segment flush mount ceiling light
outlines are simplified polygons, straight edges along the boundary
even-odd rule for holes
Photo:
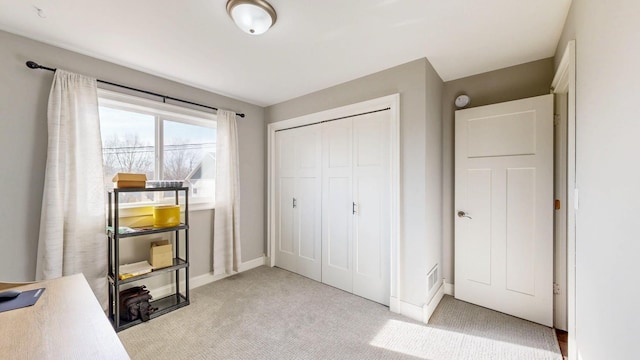
[[[277,17],[275,10],[269,3],[263,0],[229,0],[227,3],[226,8],[229,15],[240,29],[249,34],[254,35],[264,34],[276,21]]]

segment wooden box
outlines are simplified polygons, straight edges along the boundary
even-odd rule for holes
[[[112,180],[114,183],[114,187],[121,188],[145,188],[146,180],[146,174],[122,173],[117,173]]]

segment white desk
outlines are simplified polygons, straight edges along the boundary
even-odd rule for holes
[[[106,315],[102,309],[82,274],[79,274],[22,286],[15,289],[26,290],[44,287],[45,291],[34,306],[4,312],[0,313],[0,358],[7,359],[130,359]]]

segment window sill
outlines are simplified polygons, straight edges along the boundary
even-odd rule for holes
[[[153,216],[153,208],[155,204],[129,204],[125,205],[121,205],[119,212],[119,218],[130,218],[146,216]],[[215,210],[215,203],[189,203],[189,212],[198,211]],[[181,204],[181,213],[185,212],[184,211],[184,206],[185,205]]]

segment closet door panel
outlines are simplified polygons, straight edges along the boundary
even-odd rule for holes
[[[316,223],[319,223],[319,213],[315,211],[317,202],[315,198],[317,180],[313,178],[300,178],[297,183],[298,197],[297,202],[299,218],[298,227],[298,233],[297,237],[299,242],[299,251],[298,255],[309,260],[315,260],[320,258],[320,254],[315,252]]]
[[[295,228],[296,254],[297,268],[296,272],[317,281],[321,281],[321,155],[321,125],[312,125],[290,130],[295,132],[295,148],[293,149],[295,161],[296,180],[295,189],[296,207],[293,212],[296,219]]]
[[[347,120],[323,123],[323,132],[322,205],[322,251],[323,255],[322,266],[322,282],[352,293],[352,254],[353,210],[352,181],[352,154],[351,149],[352,141],[351,122]]]
[[[294,245],[294,221],[293,206],[292,206],[294,195],[294,178],[286,178],[284,177],[279,179],[279,187],[281,195],[279,199],[281,203],[279,217],[279,235],[278,250],[288,255],[294,255],[295,250]]]
[[[276,168],[277,172],[276,179],[276,226],[275,230],[276,242],[276,266],[291,271],[296,271],[297,267],[295,252],[295,221],[293,204],[295,195],[295,160],[294,156],[295,142],[295,134],[286,132],[278,132],[276,135]]]
[[[387,122],[385,121],[386,113],[382,112],[353,117],[354,137],[354,148],[355,166],[359,168],[370,167],[379,168],[386,159],[383,154],[388,153],[387,149],[384,145],[388,136],[388,130],[385,126]]]
[[[295,132],[282,131],[276,133],[276,161],[277,177],[295,177],[296,171],[295,149],[296,145],[296,136]]]
[[[306,127],[281,131],[276,134],[276,167],[278,172],[276,176],[278,182],[276,198],[277,219],[276,224],[276,265],[285,269],[313,279],[317,281],[321,280],[321,132],[319,124]]]
[[[389,118],[387,112],[379,112],[353,118],[354,146],[353,174],[354,178],[354,197],[357,207],[354,228],[354,260],[356,264],[353,275],[353,293],[383,304],[388,305],[389,301],[390,201],[390,185]]]
[[[349,219],[352,215],[349,210],[351,206],[351,179],[338,177],[328,179],[328,203],[326,235],[327,257],[326,262],[328,266],[341,271],[350,271],[351,267],[350,248],[351,228]]]
[[[320,178],[298,178],[296,187],[297,193],[297,220],[296,228],[297,232],[296,236],[297,244],[298,273],[317,281],[321,281],[321,223],[320,182]]]
[[[382,272],[381,265],[382,243],[381,208],[382,202],[380,191],[380,179],[376,178],[360,177],[356,186],[357,192],[356,196],[359,200],[357,208],[357,213],[355,225],[354,247],[355,253],[355,261],[356,265],[354,270],[360,275],[375,278],[379,278]]]

